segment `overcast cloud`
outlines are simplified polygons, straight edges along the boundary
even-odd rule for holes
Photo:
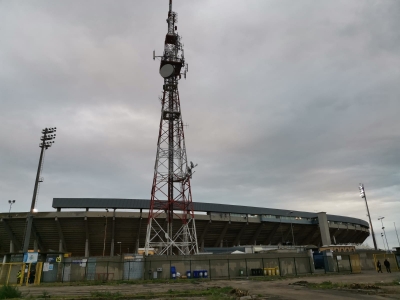
[[[400,230],[400,119],[398,115],[400,108],[400,1],[364,1],[208,0],[196,1],[174,0],[174,10],[179,14],[178,31],[182,36],[189,69],[187,81],[181,80],[179,87],[183,116],[188,157],[199,165],[192,181],[194,201],[237,204],[345,215],[367,220],[365,205],[358,192],[360,181],[365,185],[378,244],[383,248],[378,217],[383,215],[390,246],[398,246],[393,221]],[[168,0],[17,1],[0,1],[0,119],[0,167],[1,211],[8,211],[7,199],[17,199],[12,211],[25,211],[29,209],[39,155],[39,139],[42,128],[57,126],[57,138],[54,146],[47,151],[38,203],[39,211],[51,211],[52,197],[150,198],[160,114],[159,96],[164,82],[158,73],[159,63],[152,60],[152,51],[162,54],[168,6]]]

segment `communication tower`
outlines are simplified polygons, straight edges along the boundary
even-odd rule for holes
[[[159,57],[161,60],[159,73],[164,78],[163,93],[161,100],[162,105],[153,183],[151,193],[151,198],[145,244],[145,254],[148,255],[149,249],[154,248],[157,254],[178,255],[198,254],[198,249],[190,183],[195,165],[192,162],[188,163],[186,151],[178,87],[178,82],[183,74],[185,78],[188,71],[188,64],[185,63],[183,45],[177,31],[177,13],[172,11],[172,0],[170,0],[167,22],[169,27],[165,39],[163,56],[158,56],[153,51],[153,59]]]

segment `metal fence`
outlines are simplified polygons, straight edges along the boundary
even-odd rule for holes
[[[244,277],[267,276],[282,276],[303,274],[312,273],[312,263],[309,257],[280,257],[278,258],[242,258],[191,260],[149,260],[145,262],[145,268],[144,279],[165,279],[179,277],[179,275],[184,278],[228,279]]]
[[[314,273],[314,261],[309,257],[241,258],[219,258],[205,259],[200,258],[189,260],[180,258],[168,260],[150,259],[118,262],[99,260],[95,258],[49,263],[26,264],[22,263],[12,263],[0,264],[0,284],[39,284],[43,282],[53,282],[114,281],[146,279],[144,280],[180,278],[231,279],[246,277],[269,276],[292,276]],[[361,271],[359,254],[350,254],[348,255],[341,255],[323,256],[323,263],[321,271],[326,273],[333,272],[342,272],[357,273]],[[36,275],[33,280],[29,280],[30,270],[36,270]],[[18,280],[18,271],[21,271],[22,275]],[[389,256],[390,261],[395,259]]]

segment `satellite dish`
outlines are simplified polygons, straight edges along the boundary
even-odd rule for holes
[[[174,72],[174,68],[173,65],[169,64],[167,64],[163,65],[160,69],[160,75],[164,78],[170,77]]]

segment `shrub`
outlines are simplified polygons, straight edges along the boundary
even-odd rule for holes
[[[4,299],[21,298],[22,296],[22,294],[17,287],[12,286],[8,285],[3,285],[0,289],[0,299]]]

